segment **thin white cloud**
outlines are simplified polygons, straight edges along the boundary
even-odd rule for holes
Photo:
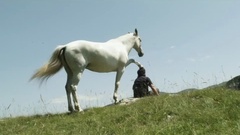
[[[199,59],[200,61],[204,61],[209,59],[213,57],[210,55],[206,55]]]
[[[194,58],[186,58],[186,60],[191,62],[195,62],[198,61]]]
[[[67,102],[67,97],[65,96],[61,96],[63,97],[59,97],[51,100],[51,103],[56,104],[68,103]]]
[[[93,101],[99,100],[101,97],[102,96],[90,96],[84,95],[80,95],[78,96],[80,100]]]
[[[92,96],[82,95],[78,95],[79,100],[84,101],[97,101],[102,98],[101,94],[100,96]],[[60,104],[67,103],[67,97],[65,96],[61,96],[63,97],[59,97],[51,100],[51,103],[56,104]]]
[[[186,61],[193,62],[202,62],[207,60],[213,57],[210,55],[205,55],[200,57],[195,58],[195,57],[186,58]]]
[[[169,64],[174,63],[174,60],[172,59],[168,59],[166,62]]]

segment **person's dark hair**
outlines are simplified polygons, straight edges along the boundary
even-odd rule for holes
[[[138,76],[145,76],[146,71],[145,71],[144,67],[140,67],[138,71],[137,72]]]

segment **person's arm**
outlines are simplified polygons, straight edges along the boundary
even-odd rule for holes
[[[159,95],[159,93],[156,87],[152,84],[151,83],[150,87],[154,93],[155,95]]]

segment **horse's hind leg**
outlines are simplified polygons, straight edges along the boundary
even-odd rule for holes
[[[81,74],[83,73],[77,73],[79,74],[75,74],[69,78],[67,85],[67,93],[71,93],[72,95],[74,106],[75,110],[78,111],[82,111],[82,109],[80,108],[78,99],[77,94],[77,86],[80,80]],[[74,111],[74,110],[71,103],[68,105],[70,105],[69,107],[69,111],[72,111],[70,112]]]
[[[71,76],[70,78],[68,74],[67,82],[65,86],[67,96],[68,106],[68,110],[71,112],[75,111],[74,110],[72,105],[71,94],[72,93],[71,90],[71,86],[70,82],[72,82],[70,80]]]
[[[80,80],[81,73],[79,73],[79,74],[74,76],[72,84],[72,95],[74,104],[75,110],[80,111],[82,111],[81,107],[80,107],[77,94],[77,86]]]

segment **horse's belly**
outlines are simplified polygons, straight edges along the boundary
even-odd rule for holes
[[[108,63],[104,62],[96,62],[92,63],[89,63],[86,68],[92,71],[99,72],[110,72],[117,71],[117,70],[119,67],[117,63],[115,62],[109,62],[111,63],[107,62]]]

